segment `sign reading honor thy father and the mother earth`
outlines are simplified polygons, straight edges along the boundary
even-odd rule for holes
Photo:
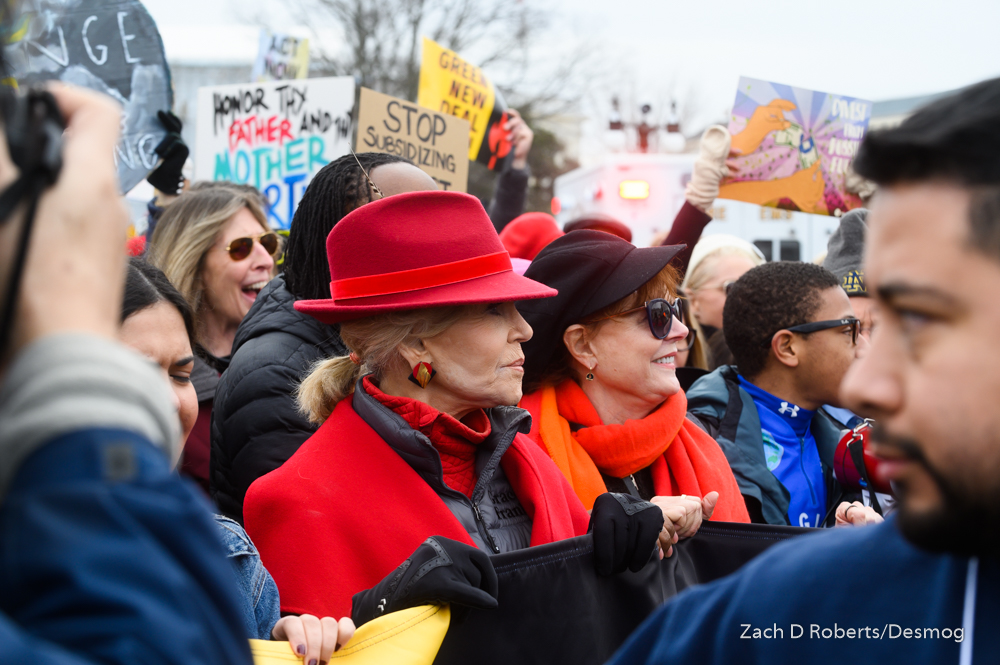
[[[289,229],[297,205],[311,179],[324,165],[348,152],[355,90],[353,77],[335,77],[204,87],[199,89],[195,157],[195,178],[199,180],[226,181],[252,185],[264,193],[270,204],[269,216],[271,225],[279,229]]]
[[[469,123],[461,118],[436,112],[406,101],[361,87],[359,107],[359,119],[356,152],[379,152],[397,155],[408,159],[432,177],[442,190],[466,192],[469,166]]]

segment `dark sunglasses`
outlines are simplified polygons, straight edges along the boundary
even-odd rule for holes
[[[661,298],[649,301],[638,307],[613,315],[597,319],[595,322],[628,315],[646,309],[647,319],[651,334],[658,339],[664,339],[669,335],[674,318],[685,324],[688,320],[688,309],[686,299],[678,297],[673,303]],[[693,343],[694,331],[689,325],[689,333],[686,339],[688,346]]]
[[[259,242],[272,258],[277,253],[279,245],[279,239],[277,234],[273,232],[266,232],[257,236],[237,238],[230,242],[226,249],[233,261],[240,261],[246,258],[251,254],[255,240]]]
[[[790,327],[783,329],[790,332],[802,334],[806,334],[839,327],[847,326],[851,326],[852,344],[856,345],[860,330],[860,320],[856,318],[851,317],[849,318],[812,322]],[[770,338],[764,346],[770,346],[771,341]]]

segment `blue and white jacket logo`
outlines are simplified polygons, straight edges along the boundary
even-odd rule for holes
[[[787,401],[782,401],[778,414],[784,414],[789,413],[791,418],[796,418],[798,414],[800,407],[795,405],[790,405]]]

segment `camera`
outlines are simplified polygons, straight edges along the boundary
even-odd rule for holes
[[[56,181],[62,166],[62,137],[64,122],[55,100],[49,92],[41,89],[31,89],[22,95],[7,89],[2,95],[2,108],[8,149],[13,162],[20,169],[25,193],[31,189],[43,189]],[[19,195],[9,211],[1,205],[0,219],[5,219],[21,199]],[[3,192],[2,199],[8,199],[8,192]]]

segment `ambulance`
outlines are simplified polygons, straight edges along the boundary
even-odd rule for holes
[[[690,178],[696,154],[658,154],[620,153],[607,156],[600,164],[576,169],[556,178],[554,184],[553,212],[560,226],[588,214],[599,213],[611,216],[630,227],[636,246],[646,246],[660,233],[669,231],[674,217],[684,202],[684,190]],[[703,234],[726,233],[740,237],[756,245],[768,260],[811,261],[825,253],[829,238],[839,225],[839,218],[771,208],[718,198],[709,212],[713,218]]]

